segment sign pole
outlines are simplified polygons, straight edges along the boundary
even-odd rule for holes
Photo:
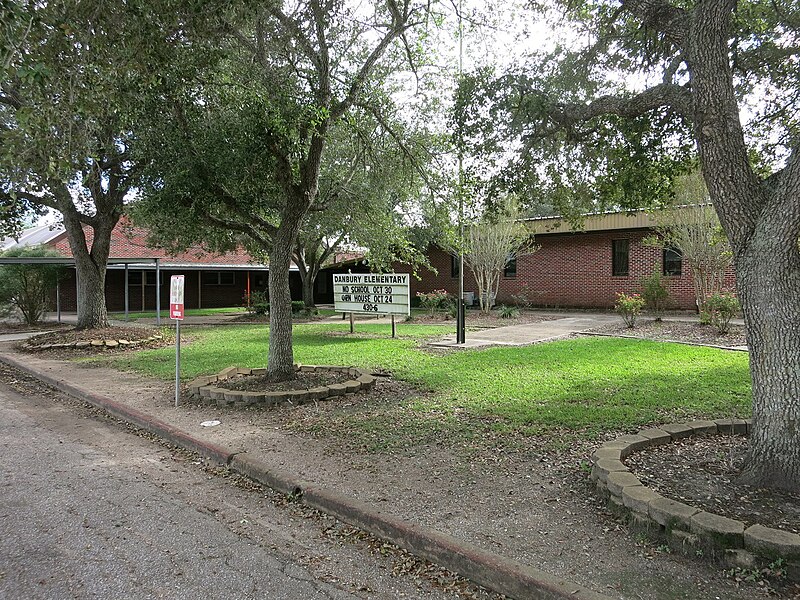
[[[176,364],[175,387],[175,406],[177,409],[179,402],[180,378],[180,325],[181,319],[176,319]]]
[[[350,326],[350,332],[351,334],[354,333],[354,316],[353,312],[350,312],[349,316]]]
[[[176,359],[175,382],[175,407],[177,408],[179,404],[180,386],[180,323],[184,318],[184,293],[185,275],[172,275],[170,282],[170,318],[175,320],[176,324]]]
[[[395,316],[393,313],[391,316],[392,334],[392,338],[396,338],[396,329]]]

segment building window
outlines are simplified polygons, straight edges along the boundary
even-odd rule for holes
[[[682,255],[679,250],[672,248],[664,248],[663,253],[663,275],[668,276],[680,276],[682,273]]]
[[[503,276],[506,278],[515,278],[517,275],[517,258],[515,254],[509,254],[506,261],[503,272]]]
[[[618,240],[612,240],[612,276],[629,276],[629,239],[620,239]]]
[[[141,286],[142,282],[142,271],[128,270],[128,284],[131,286]]]
[[[202,273],[202,281],[203,285],[222,286],[233,286],[235,283],[235,271],[206,271]]]
[[[451,278],[455,278],[459,277],[460,267],[460,255],[451,254]]]

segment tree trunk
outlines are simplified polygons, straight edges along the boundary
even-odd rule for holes
[[[305,308],[313,310],[315,307],[314,292],[316,277],[316,273],[313,268],[304,273],[301,268],[302,290],[302,295]]]
[[[269,256],[269,271],[270,325],[268,359],[268,376],[274,382],[292,380],[295,376],[295,371],[293,357],[291,296],[289,278],[293,247],[297,237],[303,213],[288,211],[284,214],[272,245]]]
[[[755,237],[750,247],[736,262],[736,270],[739,295],[746,318],[753,392],[753,424],[750,434],[749,452],[741,479],[745,483],[761,487],[772,487],[800,491],[800,380],[800,260],[796,248],[775,248],[780,245],[770,234]]]
[[[104,220],[99,213],[95,218],[99,223],[93,227],[92,249],[89,249],[82,225],[74,208],[62,210],[67,236],[75,262],[77,286],[77,329],[105,328],[109,326],[105,296],[105,279],[107,262],[109,254],[111,233],[119,218],[118,214],[107,216]]]
[[[268,375],[272,381],[284,381],[293,379],[295,375],[293,360],[291,296],[289,281],[290,256],[291,252],[283,245],[275,242],[269,256],[269,274],[270,320],[268,359]]]
[[[99,266],[93,262],[87,252],[82,256],[75,255],[77,286],[77,304],[78,308],[77,323],[77,329],[105,328],[109,326],[105,297],[105,279],[106,271],[105,264]]]
[[[750,354],[750,369],[753,382],[753,424],[750,434],[749,453],[742,479],[751,485],[800,490],[800,323],[800,254],[797,241],[800,236],[800,157],[793,153],[776,184],[768,186],[761,182],[751,168],[740,120],[729,61],[728,30],[735,2],[700,1],[695,7],[689,40],[694,108],[694,128],[704,177],[713,203],[732,248],[739,295],[744,314]]]

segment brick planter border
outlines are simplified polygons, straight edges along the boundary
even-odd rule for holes
[[[255,369],[228,367],[216,375],[199,377],[188,383],[188,391],[191,396],[202,399],[207,403],[219,406],[232,406],[239,407],[255,405],[271,406],[283,403],[301,404],[371,389],[377,379],[372,375],[359,369],[351,367],[307,365],[299,365],[295,365],[296,371],[311,373],[318,372],[328,372],[345,373],[354,379],[339,383],[316,387],[306,390],[293,390],[270,392],[259,392],[232,390],[213,385],[236,376],[263,375],[267,373],[267,368]]]
[[[692,556],[707,556],[733,567],[752,568],[766,566],[780,557],[785,561],[789,580],[800,581],[800,535],[756,524],[746,527],[743,522],[707,512],[665,497],[642,485],[641,481],[633,475],[623,461],[634,452],[690,436],[723,434],[748,436],[751,420],[722,419],[713,421],[695,421],[640,430],[636,435],[625,435],[604,444],[593,453],[591,478],[606,497],[612,511],[626,518],[632,526],[666,541],[673,550]]]

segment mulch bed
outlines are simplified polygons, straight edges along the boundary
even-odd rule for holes
[[[152,327],[112,327],[97,329],[76,329],[74,327],[46,333],[31,337],[26,344],[19,344],[20,348],[25,351],[35,350],[42,345],[67,344],[77,342],[90,342],[94,340],[125,340],[131,342],[140,342],[135,346],[128,346],[127,348],[140,350],[144,348],[159,347],[174,341],[174,334],[170,335],[169,330]],[[48,349],[47,352],[58,352],[79,353],[94,352],[98,349],[92,346],[85,348],[68,348]],[[127,349],[121,346],[116,348],[99,348],[103,350],[110,350],[117,351]],[[143,341],[155,335],[160,335],[162,339]]]
[[[708,325],[702,325],[696,322],[670,321],[639,320],[634,328],[628,328],[622,323],[595,329],[595,332],[614,335],[634,336],[652,340],[669,341],[728,347],[745,346],[746,342],[744,327],[740,325],[731,325],[728,333],[721,335],[715,327]]]
[[[273,383],[267,375],[259,375],[239,376],[214,384],[218,387],[231,390],[260,392],[267,391],[281,391],[302,390],[339,383],[353,379],[352,377],[344,373],[336,372],[296,372],[295,380]]]
[[[743,466],[748,443],[746,437],[717,435],[705,437],[693,437],[645,450],[628,457],[625,462],[644,485],[665,496],[703,510],[742,521],[749,525],[758,524],[800,534],[800,494],[770,489],[761,489],[738,484],[737,477]]]

